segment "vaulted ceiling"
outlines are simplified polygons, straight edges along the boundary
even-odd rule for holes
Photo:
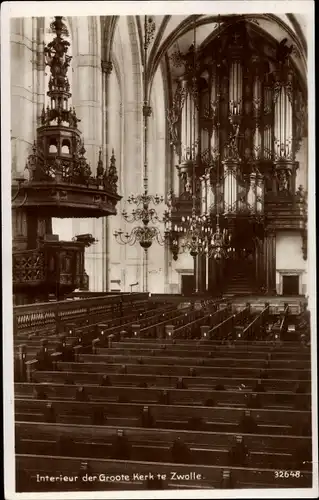
[[[306,19],[302,15],[284,14],[275,15],[269,14],[221,15],[210,15],[196,15],[188,16],[174,15],[152,16],[155,23],[155,32],[149,48],[147,70],[148,75],[151,81],[159,65],[164,58],[168,61],[171,54],[176,51],[186,52],[193,41],[194,26],[196,25],[196,42],[198,47],[204,46],[213,39],[219,28],[223,30],[231,23],[244,19],[262,33],[278,41],[287,38],[287,44],[294,46],[293,60],[301,75],[306,75],[306,54],[307,50],[305,33],[306,29]],[[141,48],[143,47],[144,31],[144,16],[136,16]],[[170,64],[170,71],[173,79],[175,68]]]

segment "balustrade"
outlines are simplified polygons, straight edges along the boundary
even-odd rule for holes
[[[75,300],[67,300],[55,302],[39,303],[29,305],[17,306],[13,307],[14,329],[14,335],[25,332],[28,333],[39,331],[43,331],[43,329],[58,329],[60,325],[72,322],[78,323],[79,322],[90,324],[101,313],[113,312],[120,311],[123,305],[129,306],[147,298],[147,294],[143,293],[125,294]]]

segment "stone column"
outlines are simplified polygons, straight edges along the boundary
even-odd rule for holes
[[[91,168],[93,174],[95,174],[99,156],[99,152],[102,145],[102,84],[101,59],[95,46],[83,47],[79,47],[79,51],[84,51],[75,57],[75,61],[76,83],[73,87],[74,104],[78,115],[81,120],[80,127],[86,151],[86,156]],[[89,275],[90,291],[103,291],[102,267],[102,263],[104,259],[104,250],[102,246],[103,240],[103,219],[81,219],[73,221],[73,233],[90,233],[99,241],[85,251],[85,268],[88,275]],[[83,53],[86,49],[87,53]]]
[[[105,168],[108,168],[108,163],[111,152],[111,147],[109,144],[109,115],[108,111],[109,99],[109,77],[113,69],[112,61],[105,61],[101,60],[102,78],[102,140],[103,160]],[[110,230],[107,217],[104,217],[102,224],[102,283],[103,291],[109,291],[109,271],[108,273],[110,256],[109,250],[110,240],[113,237],[110,234]]]
[[[12,194],[12,201],[17,197],[19,189],[19,182],[15,179],[27,177],[25,168],[28,156],[32,151],[32,144],[36,137],[37,117],[37,92],[35,76],[37,72],[37,64],[36,55],[38,47],[37,42],[36,18],[11,18],[10,23],[11,80],[11,147],[12,161],[11,168],[13,185]],[[26,211],[21,207],[12,210],[12,236],[14,249],[26,249],[28,245],[28,225]]]
[[[12,162],[12,168],[14,175],[24,176],[27,157],[31,152],[31,147],[35,138],[36,127],[34,121],[34,115],[36,111],[36,102],[34,102],[35,91],[33,79],[35,64],[34,53],[35,43],[32,42],[34,34],[34,25],[33,18],[15,18],[10,20],[11,35],[10,39],[11,59],[11,107],[12,111],[11,124]],[[32,126],[30,126],[30,117],[32,120]]]

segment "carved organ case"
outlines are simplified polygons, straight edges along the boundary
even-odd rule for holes
[[[175,84],[174,98],[169,118],[171,137],[177,158],[180,177],[179,197],[190,191],[192,171],[201,184],[194,183],[201,192],[201,211],[211,213],[212,219],[217,212],[224,217],[224,223],[235,218],[247,219],[252,217],[264,224],[276,224],[277,214],[267,213],[267,202],[281,201],[294,204],[296,196],[296,172],[299,166],[295,158],[304,134],[306,93],[302,85],[302,80],[290,57],[294,47],[287,46],[287,40],[282,40],[279,44],[252,22],[238,21],[222,24],[210,43],[198,48],[192,78],[189,61],[192,57],[192,47],[185,56],[178,56],[184,65],[184,72]],[[185,168],[191,161],[195,162],[195,169]],[[176,55],[172,55],[172,64],[176,63]],[[295,216],[302,217],[299,211]]]

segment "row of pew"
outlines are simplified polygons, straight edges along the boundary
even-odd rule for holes
[[[311,376],[310,346],[298,341],[283,341],[279,332],[269,332],[269,310],[267,303],[259,314],[252,313],[248,304],[240,311],[233,311],[230,304],[210,300],[200,310],[193,307],[178,308],[170,303],[150,309],[145,305],[144,312],[124,317],[116,324],[117,318],[104,318],[90,329],[80,332],[72,327],[62,335],[51,335],[44,339],[39,335],[16,340],[15,414],[17,491],[60,491],[154,489],[308,487],[312,485]],[[281,476],[283,470],[290,472]]]

